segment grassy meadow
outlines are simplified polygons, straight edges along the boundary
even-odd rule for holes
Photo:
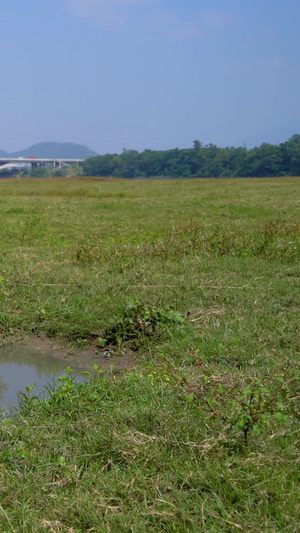
[[[109,376],[98,370],[86,383],[75,386],[70,373],[46,401],[24,398],[20,414],[0,425],[0,531],[29,532],[232,532],[296,532],[300,529],[299,490],[299,365],[300,223],[299,178],[141,181],[79,178],[75,179],[23,179],[0,180],[0,343],[23,342],[28,335],[43,335],[67,341],[71,349],[94,347],[115,350]],[[121,374],[113,366],[129,349],[135,352],[134,363]]]

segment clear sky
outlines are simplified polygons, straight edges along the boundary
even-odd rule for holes
[[[0,100],[0,150],[15,151],[43,141],[74,142],[87,145],[98,153],[119,152],[123,149],[159,149],[191,147],[194,139],[221,146],[283,141],[294,133],[300,133],[300,0],[1,0],[0,9],[1,31],[0,35],[1,67]]]

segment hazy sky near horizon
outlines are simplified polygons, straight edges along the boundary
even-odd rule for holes
[[[0,44],[2,81],[0,87],[0,148],[9,152],[25,148],[35,143],[45,141],[72,142],[84,144],[99,153],[119,152],[123,149],[158,149],[191,147],[194,139],[221,146],[256,143],[259,138],[268,142],[281,142],[294,133],[300,133],[300,31],[300,0],[159,0],[20,0],[1,0],[0,12],[1,24]]]

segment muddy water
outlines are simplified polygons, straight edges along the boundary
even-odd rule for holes
[[[70,363],[49,355],[46,351],[32,347],[17,346],[8,346],[4,347],[0,347],[0,416],[7,416],[16,413],[19,405],[18,396],[19,391],[26,392],[26,385],[35,384],[32,394],[38,396],[46,396],[46,391],[44,387],[49,384],[53,385],[53,379],[57,380],[58,377],[65,373],[64,371]],[[74,375],[77,381],[82,381],[83,377],[78,368],[74,368]]]

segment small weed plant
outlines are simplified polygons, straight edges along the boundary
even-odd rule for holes
[[[266,426],[270,427],[273,418],[278,422],[287,422],[289,417],[289,408],[287,404],[287,377],[278,375],[270,381],[260,379],[250,384],[248,388],[240,390],[234,387],[227,387],[213,377],[205,377],[203,389],[201,393],[195,389],[191,389],[187,397],[188,402],[193,403],[200,412],[205,413],[209,413],[211,417],[222,421],[225,425],[242,431],[245,445],[247,445],[249,433],[260,435]]]
[[[19,402],[20,409],[22,410],[26,409],[27,410],[31,410],[37,402],[38,402],[39,398],[38,396],[32,394],[35,384],[31,384],[26,386],[26,392],[21,392],[21,390],[18,394]]]
[[[35,385],[33,384],[26,386],[26,392],[19,392],[19,403],[20,409],[23,413],[28,412],[38,405],[43,405],[44,401],[48,402],[50,397],[52,405],[64,402],[65,400],[69,401],[78,392],[78,388],[81,384],[77,382],[76,378],[73,374],[73,370],[71,367],[67,367],[64,374],[58,377],[57,381],[54,380],[52,384],[45,386],[45,392],[48,397],[33,395],[32,392]],[[95,364],[95,376],[98,377],[99,372],[97,372],[98,367]],[[86,372],[88,376],[92,373]]]
[[[104,346],[108,344],[114,344],[121,346],[125,341],[129,341],[134,350],[144,343],[146,339],[155,335],[159,335],[159,328],[169,324],[182,324],[184,321],[183,316],[171,307],[167,307],[162,309],[155,307],[134,302],[130,302],[122,312],[122,318],[113,325],[106,329],[103,336],[98,339],[99,346]]]
[[[205,372],[199,384],[193,385],[186,383],[187,399],[188,403],[192,404],[200,416],[209,415],[209,418],[222,422],[227,428],[237,429],[242,432],[244,443],[247,447],[250,432],[258,437],[264,429],[269,428],[275,423],[283,423],[288,421],[290,417],[299,415],[295,407],[296,396],[295,387],[297,380],[289,374],[286,368],[280,370],[271,377],[256,379],[243,384],[228,383],[228,376],[218,376]]]
[[[22,247],[26,243],[31,242],[39,231],[42,221],[42,216],[38,213],[37,214],[33,214],[26,216],[24,220],[19,224],[19,242]]]
[[[289,375],[286,368],[281,369],[271,377],[257,379],[245,384],[234,381],[231,375],[215,375],[202,361],[196,354],[196,365],[205,371],[198,377],[196,382],[191,378],[171,360],[167,358],[159,368],[151,369],[147,377],[153,382],[164,382],[175,388],[180,387],[184,392],[187,404],[191,406],[197,416],[211,422],[221,422],[226,429],[237,429],[243,433],[244,444],[248,446],[249,434],[259,436],[264,429],[271,427],[273,422],[278,423],[288,422],[289,418],[293,416],[299,416],[295,404],[298,398],[296,389],[298,380]]]

